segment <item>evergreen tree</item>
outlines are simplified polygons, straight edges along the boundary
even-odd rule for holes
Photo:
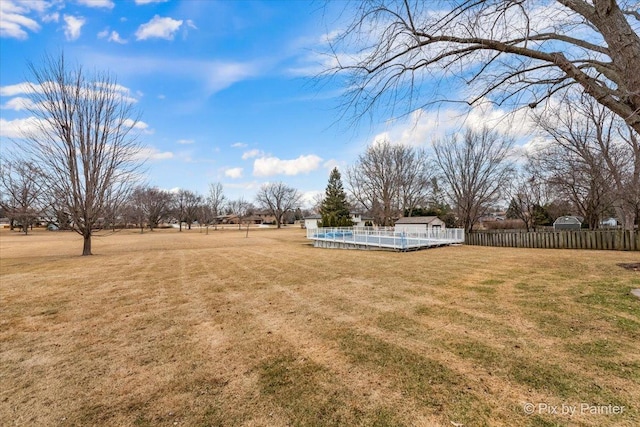
[[[506,212],[506,218],[509,219],[517,219],[522,217],[522,213],[521,212],[522,210],[517,201],[515,198],[512,198],[510,202],[509,206]]]
[[[346,197],[341,180],[341,175],[337,168],[334,168],[330,175],[328,184],[325,192],[325,196],[320,207],[320,213],[322,217],[322,227],[336,227],[351,226],[352,222],[350,218],[350,212]]]

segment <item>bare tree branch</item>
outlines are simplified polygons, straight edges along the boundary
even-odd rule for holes
[[[637,20],[638,14],[626,1],[602,0],[559,0],[555,3],[540,1],[504,1],[500,0],[449,2],[425,2],[421,0],[368,0],[355,8],[353,21],[331,45],[330,50],[336,59],[356,48],[347,61],[341,59],[327,74],[333,76],[346,76],[347,93],[343,107],[358,119],[380,107],[395,115],[397,109],[406,114],[437,100],[433,92],[425,93],[422,84],[430,80],[460,79],[469,83],[477,103],[482,96],[491,96],[493,102],[501,104],[508,100],[515,107],[522,105],[535,106],[569,84],[580,85],[583,91],[621,118],[636,131],[640,131],[640,42]]]

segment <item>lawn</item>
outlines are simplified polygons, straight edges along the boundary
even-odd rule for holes
[[[168,230],[143,233],[126,231],[94,239],[94,256],[81,258],[82,239],[73,233],[37,231],[27,236],[3,230],[0,234],[0,419],[3,425],[132,425],[136,426],[279,425],[421,425],[508,426],[519,425],[640,426],[640,300],[629,293],[640,286],[640,272],[620,268],[617,263],[640,262],[640,254],[628,252],[522,249],[457,246],[406,253],[320,249],[311,247],[300,229],[252,230],[248,237],[234,229],[205,232]]]

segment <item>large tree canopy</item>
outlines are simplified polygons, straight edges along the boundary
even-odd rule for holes
[[[627,122],[629,126],[640,132],[640,15],[637,2],[608,0],[497,0],[475,1],[370,0],[358,3],[353,20],[340,35],[332,40],[331,52],[335,60],[331,73],[348,76],[347,107],[357,118],[377,107],[388,108],[395,114],[413,111],[432,102],[455,100],[475,103],[487,98],[499,104],[534,107],[557,92],[576,84],[586,93]],[[440,93],[434,92],[434,86],[422,85],[426,81],[444,81],[451,77],[461,80],[471,93],[457,93],[463,98],[453,99],[450,84],[440,85]]]

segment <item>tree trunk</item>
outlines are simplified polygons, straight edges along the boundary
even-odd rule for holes
[[[89,233],[88,235],[84,235],[83,237],[84,241],[83,247],[83,251],[82,256],[92,255],[91,248],[91,234]]]

